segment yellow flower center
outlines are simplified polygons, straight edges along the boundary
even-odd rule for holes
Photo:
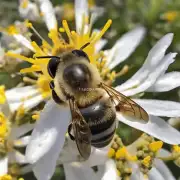
[[[12,180],[13,179],[11,175],[5,174],[7,175],[0,176],[0,180]]]
[[[4,139],[7,135],[8,131],[8,125],[7,120],[2,112],[0,112],[0,138]]]
[[[0,86],[0,104],[4,104],[6,100],[5,91],[5,86]]]
[[[169,12],[165,13],[163,17],[164,17],[164,19],[170,22],[174,21],[177,17],[178,16],[178,12],[176,11],[167,11]]]
[[[173,151],[179,153],[180,153],[180,146],[176,145],[173,146]]]

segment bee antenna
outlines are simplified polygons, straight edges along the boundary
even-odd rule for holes
[[[39,56],[35,58],[41,59],[39,58],[55,58],[60,59],[60,57],[56,56]]]
[[[89,42],[85,44],[79,49],[82,50],[88,46],[89,44],[90,46],[90,42]]]

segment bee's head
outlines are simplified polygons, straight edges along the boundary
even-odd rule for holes
[[[78,90],[78,88],[86,88],[88,87],[91,80],[91,74],[89,69],[86,63],[89,62],[89,59],[87,55],[84,51],[80,50],[73,50],[72,53],[74,57],[73,59],[72,57],[72,65],[71,63],[64,68],[63,74],[63,78],[66,83],[73,89]]]
[[[86,53],[84,51],[75,49],[71,52],[65,53],[60,57],[52,57],[49,62],[48,65],[48,72],[50,76],[54,79],[57,73],[58,69],[61,69],[62,77],[65,82],[73,89],[84,88],[88,87],[89,83],[91,79],[91,74],[87,65],[90,62],[88,57]]]

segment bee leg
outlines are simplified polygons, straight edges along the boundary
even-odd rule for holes
[[[70,139],[74,141],[75,139],[73,135],[71,134],[72,126],[72,122],[68,127],[68,132],[70,138],[72,138]]]

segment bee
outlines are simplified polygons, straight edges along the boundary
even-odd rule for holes
[[[86,47],[91,43],[87,43],[79,49],[75,49],[71,51],[62,53],[60,56],[42,56],[37,58],[50,58],[47,68],[49,74],[53,79],[50,83],[50,87],[52,90],[52,97],[57,104],[68,104],[70,108],[72,120],[68,128],[68,133],[71,139],[75,141],[80,154],[84,159],[88,159],[91,153],[91,146],[95,147],[100,148],[107,146],[112,140],[115,133],[116,127],[116,112],[120,112],[132,117],[140,119],[143,121],[148,121],[148,115],[146,111],[132,100],[104,83],[97,68],[92,63],[91,65],[88,55],[82,50]]]

